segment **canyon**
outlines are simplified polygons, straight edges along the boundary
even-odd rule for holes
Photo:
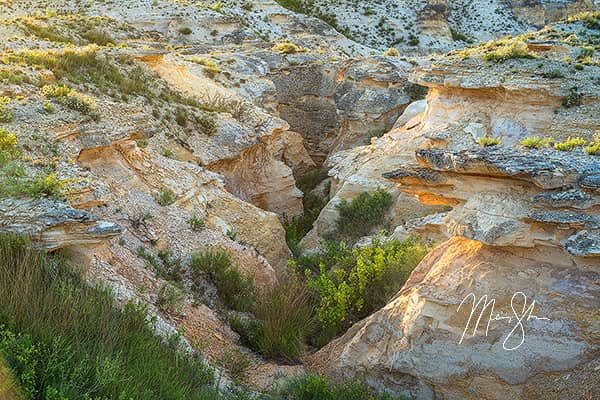
[[[0,128],[14,134],[19,172],[1,170],[0,231],[28,236],[36,249],[65,255],[82,269],[87,283],[109,286],[118,304],[143,303],[154,332],[167,339],[175,335],[188,350],[197,351],[219,373],[223,387],[248,386],[254,393],[267,392],[288,379],[313,373],[341,382],[361,379],[374,391],[417,399],[596,399],[600,380],[600,157],[600,33],[600,15],[592,1],[494,3],[496,13],[481,2],[402,2],[400,11],[386,22],[396,37],[383,36],[375,23],[392,4],[312,1],[304,14],[273,1],[205,3],[175,1],[87,2],[67,1],[51,7],[40,2],[0,1],[0,94],[8,103]],[[174,308],[164,307],[165,291],[171,284],[163,272],[203,250],[227,252],[243,277],[250,277],[259,293],[267,293],[290,280],[290,261],[299,258],[286,240],[290,222],[311,212],[306,201],[311,195],[323,203],[297,248],[306,256],[323,251],[323,240],[336,235],[341,207],[366,192],[386,191],[391,197],[384,223],[355,241],[356,248],[419,236],[432,242],[432,249],[388,303],[323,345],[306,345],[298,362],[256,354],[233,325],[231,315],[244,319],[245,313],[223,309],[215,284],[202,282],[202,295],[193,292],[199,284],[184,276],[179,304]],[[485,320],[470,335],[470,298],[493,297],[495,311],[511,315],[516,292],[523,310],[534,300],[536,320],[524,322],[523,342],[514,350],[505,349],[521,336],[511,331],[519,312],[509,322]],[[26,177],[39,177],[46,185],[40,196],[7,191]],[[247,362],[236,375],[223,360],[240,353]],[[45,88],[62,91],[83,100],[75,108]],[[303,179],[316,171],[322,174],[309,193],[301,190]],[[100,31],[112,38],[103,45],[88,39],[90,31]],[[383,50],[398,47],[402,56]],[[411,33],[419,44],[407,45]],[[418,28],[405,29],[408,19]],[[94,112],[80,112],[87,103]]]

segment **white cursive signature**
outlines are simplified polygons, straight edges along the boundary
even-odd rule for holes
[[[488,335],[489,328],[492,321],[507,320],[511,324],[514,318],[516,323],[503,341],[503,348],[510,351],[518,349],[524,343],[525,337],[525,332],[523,323],[533,319],[550,321],[550,319],[533,315],[534,308],[536,304],[535,299],[528,306],[527,301],[527,297],[524,293],[519,291],[514,293],[510,303],[513,316],[503,315],[499,313],[495,313],[494,310],[496,299],[487,297],[489,295],[483,295],[478,301],[474,293],[469,293],[461,302],[457,310],[459,312],[464,303],[468,300],[472,298],[472,302],[471,311],[459,342],[461,344],[470,325],[473,317],[480,306],[482,306],[473,329],[472,337],[474,337],[481,321],[485,313],[489,306],[489,312],[486,325],[485,336]],[[515,334],[520,334],[520,341],[518,345],[511,347],[507,347],[507,341]],[[519,311],[516,305],[515,300],[522,296],[522,306]]]

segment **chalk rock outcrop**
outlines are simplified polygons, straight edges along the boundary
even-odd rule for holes
[[[397,166],[383,173],[382,178],[396,183],[396,190],[426,205],[446,205],[452,210],[417,220],[413,225],[416,232],[431,233],[438,240],[449,237],[418,265],[403,288],[385,307],[355,325],[312,357],[312,367],[336,377],[363,376],[371,386],[423,399],[594,399],[600,382],[600,292],[597,284],[600,280],[599,238],[600,230],[600,158],[578,147],[562,152],[553,148],[527,149],[519,142],[526,137],[539,136],[558,142],[572,135],[591,142],[600,123],[596,110],[600,101],[593,76],[599,73],[595,65],[548,82],[534,72],[540,62],[542,70],[559,65],[556,59],[580,50],[564,43],[529,43],[546,57],[510,60],[486,65],[474,54],[467,60],[446,60],[416,71],[411,79],[430,88],[425,113],[366,148],[349,152],[337,163],[349,171],[340,190],[363,174],[369,164],[360,163],[352,171],[347,160],[362,153],[372,154],[380,143],[393,143],[394,136],[410,141],[414,148],[388,145],[396,153],[383,152],[388,168],[395,153]],[[546,34],[585,32],[581,24],[545,30]],[[497,146],[483,147],[475,143],[482,135],[502,139]],[[405,226],[395,232],[399,238],[407,234]]]
[[[9,232],[30,237],[33,243],[41,248],[48,250],[54,250],[65,247],[100,243],[121,233],[121,227],[115,222],[95,220],[86,210],[77,210],[65,203],[48,199],[0,199],[0,231]]]

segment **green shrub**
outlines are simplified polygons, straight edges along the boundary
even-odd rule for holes
[[[501,144],[501,139],[499,138],[495,138],[488,136],[482,136],[477,139],[477,143],[482,146],[485,147],[496,146]]]
[[[570,88],[568,96],[564,99],[562,104],[566,108],[570,108],[572,107],[581,105],[583,95],[580,93],[577,87],[574,87]]]
[[[204,113],[196,119],[196,123],[197,123],[201,132],[209,136],[215,136],[218,132],[218,127],[219,127],[217,118],[214,113]]]
[[[177,199],[175,194],[171,189],[167,188],[162,188],[159,192],[154,194],[154,197],[157,203],[162,206],[168,206],[174,203]]]
[[[193,254],[190,258],[189,265],[196,288],[200,286],[203,275],[207,275],[209,279],[216,287],[220,298],[229,308],[242,311],[248,311],[254,309],[255,291],[253,281],[251,277],[244,277],[237,268],[232,263],[229,253],[222,251],[218,251],[207,250],[207,251]]]
[[[383,53],[383,56],[392,57],[398,57],[399,55],[399,51],[395,48],[391,47],[393,48],[390,48]]]
[[[307,52],[308,50],[297,45],[288,40],[285,41],[280,43],[275,44],[272,48],[272,50],[283,54],[292,54],[300,52]]]
[[[330,382],[327,378],[316,375],[309,374],[304,376],[292,379],[283,384],[275,393],[272,400],[376,400],[405,400],[405,397],[397,398],[385,393],[381,394],[375,394],[368,388],[364,382],[358,380],[335,383]]]
[[[536,58],[536,55],[529,50],[526,43],[522,41],[511,39],[513,40],[501,40],[487,46],[488,51],[483,54],[483,59],[486,61],[490,61],[501,62],[509,59],[520,58]]]
[[[58,102],[69,108],[86,115],[93,113],[96,109],[96,103],[94,99],[65,85],[52,84],[44,86],[41,90],[43,96],[52,98],[56,98]]]
[[[89,42],[102,46],[106,46],[110,44],[115,44],[114,39],[107,33],[105,31],[94,28],[83,33],[81,36]]]
[[[384,223],[384,216],[393,203],[393,198],[391,194],[381,189],[379,189],[372,194],[364,192],[357,196],[350,202],[344,199],[336,207],[339,214],[335,226],[335,230],[333,235],[337,235],[341,238],[351,240],[370,234],[375,227],[380,226]]]
[[[87,286],[62,257],[45,255],[31,249],[26,240],[6,234],[0,238],[0,325],[4,324],[0,334],[0,353],[23,389],[27,399],[67,399],[74,400],[105,399],[187,399],[212,400],[220,398],[213,389],[213,374],[200,358],[168,348],[163,340],[153,335],[142,306],[128,304],[120,310],[108,290]]]
[[[403,241],[397,240],[381,243],[376,239],[368,246],[351,250],[345,245],[331,242],[323,243],[321,253],[301,257],[292,265],[307,276],[308,284],[312,294],[317,300],[316,314],[320,325],[316,344],[324,344],[355,322],[369,315],[386,304],[400,289],[412,271],[430,250],[430,244],[416,238],[409,238]]]
[[[295,216],[291,218],[285,218],[284,225],[286,236],[286,241],[294,256],[299,256],[301,252],[299,244],[303,237],[312,229],[314,221],[317,219],[321,211],[328,202],[328,198],[312,193],[315,188],[328,177],[328,171],[325,169],[319,169],[306,174],[297,178],[296,185],[304,194],[303,201],[303,205],[304,213],[299,216]]]
[[[527,138],[523,139],[520,143],[523,147],[539,149],[550,146],[551,142],[552,144],[552,140],[553,139],[549,138],[531,137],[533,138]]]
[[[43,108],[46,112],[50,113],[54,113],[55,112],[55,108],[54,107],[50,101],[45,101],[43,104]]]
[[[0,123],[7,123],[13,121],[14,117],[14,115],[10,109],[9,106],[10,102],[9,98],[4,96],[0,96]]]
[[[559,68],[555,68],[543,73],[543,77],[546,78],[551,79],[562,78],[565,76]]]
[[[586,142],[583,138],[575,137],[568,137],[568,139],[563,142],[556,143],[554,144],[554,148],[555,150],[566,151],[572,151],[579,147],[583,146],[587,143]]]
[[[9,131],[5,128],[0,128],[0,155],[4,153],[7,160],[12,160],[18,156],[17,144],[18,142],[15,134]],[[4,157],[0,157],[1,161]],[[4,164],[0,163],[0,167]]]
[[[187,27],[183,27],[179,29],[179,33],[183,34],[184,35],[188,35],[192,33],[192,32],[191,28]]]

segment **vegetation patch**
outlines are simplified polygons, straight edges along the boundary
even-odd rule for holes
[[[52,84],[44,86],[41,90],[42,95],[46,97],[54,98],[61,104],[84,115],[97,115],[95,114],[97,107],[95,100],[89,96],[72,89],[65,85]]]
[[[11,109],[10,108],[10,100],[8,97],[4,96],[0,96],[0,123],[7,123],[13,121],[14,117],[14,115]]]
[[[154,336],[148,324],[144,307],[130,303],[122,309],[118,308],[108,290],[87,286],[76,271],[61,256],[50,257],[34,251],[24,239],[4,234],[0,239],[0,314],[0,352],[21,388],[26,399],[67,399],[71,400],[108,399],[216,399],[220,397],[213,388],[213,373],[200,358],[168,346],[163,340]]]
[[[342,240],[352,241],[361,237],[368,235],[377,227],[381,227],[384,223],[384,216],[391,206],[393,202],[393,196],[381,188],[372,193],[364,192],[350,201],[342,200],[336,207],[339,214],[335,226],[334,232],[327,236],[330,238],[338,238]]]
[[[523,139],[520,143],[523,147],[534,149],[539,149],[547,147],[549,147],[552,142],[552,138],[550,138],[531,137],[533,138],[527,138]]]
[[[253,279],[249,277],[244,277],[236,266],[234,266],[229,253],[222,251],[216,251],[208,250],[206,251],[193,254],[189,261],[189,265],[196,290],[200,287],[203,277],[207,277],[212,284],[214,284],[217,289],[220,299],[231,309],[242,311],[250,311],[254,309],[255,293]]]
[[[343,243],[328,242],[322,243],[320,253],[299,257],[292,265],[307,277],[307,282],[312,298],[316,299],[316,312],[319,328],[313,339],[317,345],[325,344],[338,334],[344,331],[353,323],[369,315],[386,304],[400,289],[412,271],[431,249],[430,244],[416,238],[409,238],[403,241],[394,240],[384,243],[375,238],[370,245],[360,248],[350,249]]]
[[[280,43],[275,44],[272,49],[274,51],[284,54],[292,54],[302,52],[307,52],[308,50],[297,45],[288,40],[285,41]]]
[[[485,47],[486,51],[483,55],[483,60],[488,61],[501,62],[509,59],[522,58],[536,58],[536,54],[529,50],[526,43],[520,40],[516,40],[502,40],[490,43]]]
[[[482,136],[477,139],[477,143],[482,146],[485,147],[496,146],[501,144],[501,139],[499,138],[495,138],[488,136]]]
[[[568,139],[563,142],[556,143],[554,144],[554,148],[555,150],[564,151],[572,151],[576,149],[577,147],[581,147],[585,145],[586,143],[585,139],[578,137],[568,137]]]
[[[20,153],[17,148],[17,139],[15,135],[4,128],[0,128],[0,198],[21,198],[25,197],[32,198],[47,197],[60,198],[64,197],[67,184],[66,180],[58,179],[52,170],[45,170],[39,173],[37,171],[27,170],[25,163],[20,159]]]

